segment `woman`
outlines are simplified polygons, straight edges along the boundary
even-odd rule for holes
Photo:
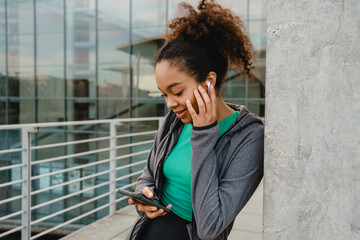
[[[198,12],[188,4],[182,2],[181,6],[186,12],[185,16],[173,19],[169,26],[172,31],[165,36],[165,43],[158,51],[155,57],[155,76],[158,87],[165,97],[167,106],[172,111],[166,116],[163,124],[158,131],[143,174],[139,177],[136,192],[144,194],[148,198],[156,199],[173,211],[168,214],[161,209],[141,204],[130,198],[128,203],[135,205],[140,216],[129,235],[128,239],[226,239],[230,232],[235,218],[250,198],[261,180],[263,173],[263,126],[261,120],[251,113],[243,106],[225,103],[219,93],[229,66],[233,67],[250,75],[252,67],[252,45],[244,30],[244,26],[240,19],[232,15],[230,11],[214,3],[204,0],[199,3]]]

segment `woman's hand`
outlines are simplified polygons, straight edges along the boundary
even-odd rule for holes
[[[163,216],[167,214],[163,209],[157,209],[157,207],[153,206],[145,205],[141,203],[130,197],[128,201],[129,205],[135,205],[137,206],[139,211],[142,212],[146,213],[146,214],[149,218],[153,219],[159,216]],[[148,187],[144,187],[142,190],[142,194],[144,194],[147,198],[151,199],[154,195],[153,189],[152,189]],[[168,205],[167,208],[170,209],[171,209],[171,205]]]
[[[213,123],[217,120],[216,105],[216,96],[214,88],[211,84],[210,87],[210,98],[209,96],[205,90],[200,84],[196,90],[195,88],[194,94],[198,105],[199,111],[199,113],[196,113],[196,112],[191,104],[190,100],[186,100],[187,107],[192,117],[193,122],[193,126],[197,127],[201,127],[209,125]]]

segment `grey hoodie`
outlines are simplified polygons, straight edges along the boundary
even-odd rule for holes
[[[227,104],[239,113],[238,117],[225,134],[218,140],[220,125],[215,123],[205,127],[193,127],[191,138],[192,151],[191,156],[191,191],[193,210],[193,222],[187,226],[191,240],[206,239],[227,239],[237,215],[253,194],[261,180],[263,172],[264,130],[262,121],[243,106]],[[164,179],[162,170],[164,161],[170,153],[175,145],[181,132],[183,124],[171,111],[165,118],[164,122],[156,134],[154,144],[149,154],[147,163],[142,174],[139,178],[136,190],[139,194],[144,187],[154,188],[156,195],[161,198]],[[137,239],[148,218],[144,213],[138,211],[139,217],[127,239]]]

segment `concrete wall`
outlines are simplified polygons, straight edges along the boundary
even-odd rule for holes
[[[340,239],[360,239],[360,0],[268,0],[266,101],[264,203],[264,228],[263,240],[275,239],[298,240],[311,239],[319,240]]]

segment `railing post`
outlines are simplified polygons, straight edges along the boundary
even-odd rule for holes
[[[110,152],[109,171],[110,169],[109,178],[110,185],[109,188],[110,193],[109,196],[109,215],[111,215],[115,213],[116,209],[116,152],[117,154],[116,148],[117,144],[116,133],[116,129],[117,123],[115,122],[111,122],[110,125]]]
[[[24,211],[22,215],[22,224],[23,228],[21,234],[21,240],[29,240],[31,237],[31,132],[38,132],[38,128],[21,128],[22,140],[22,149],[23,147],[22,156],[22,164],[24,165],[22,168],[22,180],[23,178],[22,187],[22,195],[25,195],[22,199],[22,210]]]

